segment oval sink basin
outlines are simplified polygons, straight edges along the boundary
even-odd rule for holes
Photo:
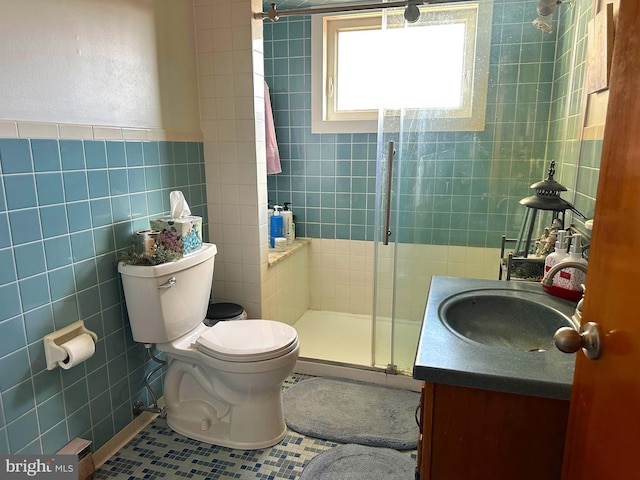
[[[439,317],[443,324],[455,334],[467,340],[494,347],[500,347],[529,352],[543,352],[554,347],[553,336],[558,327],[574,327],[569,317],[554,308],[542,303],[544,296],[522,292],[515,292],[507,290],[476,290],[456,294],[443,301],[439,309]]]

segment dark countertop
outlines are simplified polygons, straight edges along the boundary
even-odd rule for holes
[[[544,293],[539,283],[472,279],[452,277],[434,276],[431,283],[413,371],[413,378],[430,382],[565,400],[570,400],[575,360],[575,354],[562,353],[554,347],[542,352],[527,352],[504,347],[489,346],[469,340],[454,333],[439,320],[438,307],[444,300],[452,295],[470,290],[505,289],[515,292],[528,292],[535,296],[539,293],[541,302],[571,317],[575,308],[575,304]]]

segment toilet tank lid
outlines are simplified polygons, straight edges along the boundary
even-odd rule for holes
[[[215,244],[211,244],[203,243],[201,248],[184,256],[177,261],[164,263],[157,265],[128,265],[122,262],[118,263],[118,271],[123,275],[148,278],[155,277],[159,277],[177,272],[199,264],[213,257],[217,252],[217,248]]]

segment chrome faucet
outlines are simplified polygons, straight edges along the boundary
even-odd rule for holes
[[[555,275],[561,270],[568,268],[576,268],[582,271],[586,274],[587,272],[587,265],[579,262],[573,261],[563,261],[552,266],[541,281],[542,285],[547,286],[552,286]]]
[[[553,282],[553,279],[558,272],[566,268],[576,268],[582,271],[586,274],[587,272],[587,265],[579,262],[571,261],[566,261],[555,264],[550,269],[540,283],[544,286],[552,286]],[[582,298],[578,302],[574,314],[571,319],[576,330],[579,330],[582,316],[582,309],[584,300],[585,286],[581,285],[583,294]]]

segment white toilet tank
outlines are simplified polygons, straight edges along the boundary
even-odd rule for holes
[[[176,261],[153,266],[136,266],[119,263],[118,270],[121,275],[133,337],[135,341],[143,343],[163,343],[171,341],[193,329],[205,318],[209,302],[214,266],[214,261],[217,249],[215,244],[203,244],[202,248]]]

